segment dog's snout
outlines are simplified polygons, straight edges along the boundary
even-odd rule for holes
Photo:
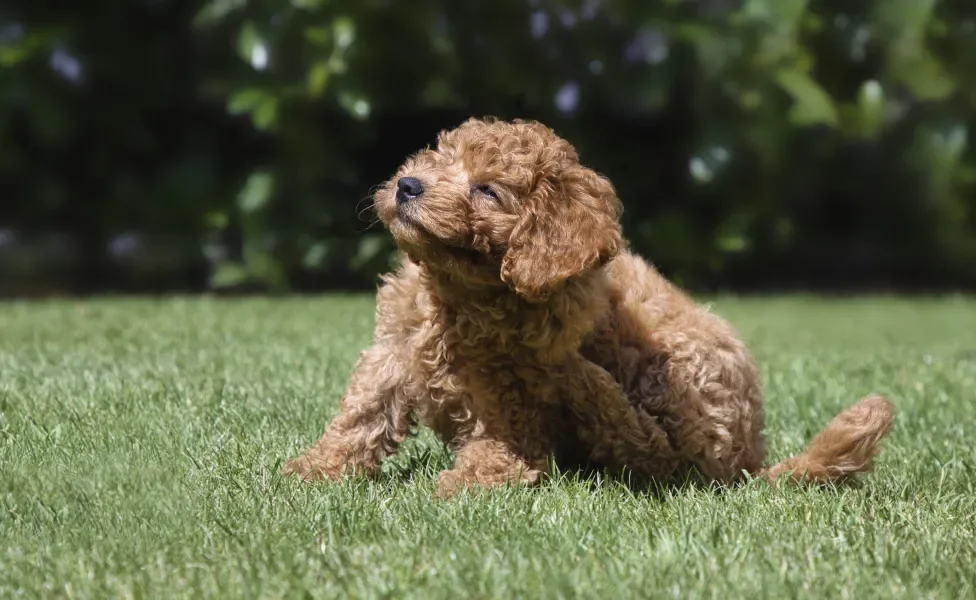
[[[397,186],[396,199],[398,203],[404,203],[416,198],[424,193],[423,183],[418,179],[413,177],[402,177],[397,182]]]

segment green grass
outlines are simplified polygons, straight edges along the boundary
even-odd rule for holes
[[[407,444],[376,481],[304,485],[278,477],[279,463],[315,439],[334,412],[353,361],[371,335],[371,297],[277,300],[127,300],[0,304],[0,597],[296,598],[383,597],[441,598],[850,597],[960,598],[976,591],[976,299],[820,301],[804,297],[763,300],[718,299],[713,308],[737,325],[762,365],[767,391],[767,430],[771,459],[799,450],[837,411],[872,390],[891,395],[900,412],[875,472],[854,486],[831,489],[778,489],[756,482],[718,492],[688,486],[658,493],[636,493],[613,481],[586,482],[566,473],[537,490],[509,489],[444,503],[432,500],[435,474],[449,463],[449,454],[426,432]]]

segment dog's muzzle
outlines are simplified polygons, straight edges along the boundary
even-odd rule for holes
[[[397,182],[397,190],[395,196],[398,205],[402,205],[416,199],[422,195],[424,191],[423,183],[418,179],[413,177],[402,177]]]

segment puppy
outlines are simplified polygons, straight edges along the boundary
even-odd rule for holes
[[[611,182],[581,164],[572,145],[538,122],[471,120],[438,136],[437,145],[413,155],[375,195],[377,215],[392,234],[403,256],[400,269],[384,278],[378,293],[374,343],[359,356],[339,413],[316,444],[284,466],[283,472],[309,479],[336,479],[351,471],[373,473],[405,438],[416,420],[429,427],[457,454],[453,468],[438,475],[437,494],[448,498],[463,488],[537,483],[549,464],[600,466],[643,479],[693,476],[706,481],[731,482],[747,473],[761,477],[836,482],[868,469],[895,417],[890,401],[870,395],[835,418],[802,454],[766,468],[760,379],[753,359],[729,324],[697,305],[641,258],[626,250],[619,222],[621,206]]]

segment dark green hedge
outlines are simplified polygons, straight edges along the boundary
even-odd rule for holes
[[[686,285],[698,287],[976,286],[976,162],[971,135],[976,125],[976,5],[970,0],[656,0],[497,1],[395,0],[97,0],[60,6],[29,0],[7,0],[0,12],[0,291],[85,290],[250,286],[273,290],[370,287],[392,254],[390,240],[369,220],[368,190],[391,174],[403,157],[470,115],[538,118],[574,142],[586,162],[613,178],[626,205],[625,226],[633,245]]]

